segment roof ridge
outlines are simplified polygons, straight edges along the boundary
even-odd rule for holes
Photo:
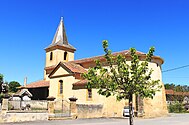
[[[38,80],[31,82],[28,84],[27,85],[34,83],[41,81],[47,81],[43,79],[42,80]]]
[[[70,70],[73,72],[82,73],[86,72],[86,70],[80,65],[76,63],[70,62],[60,62]]]
[[[97,55],[99,56],[95,56],[83,58],[76,60],[72,61],[68,61],[74,63],[78,61],[86,60],[86,59],[99,58],[105,56],[103,55]],[[130,51],[128,50],[121,50],[123,51],[113,52],[112,55],[115,55],[120,54],[125,52],[127,56],[127,53],[128,55]],[[138,55],[142,55],[147,54],[140,51],[135,51],[138,53],[140,54]]]

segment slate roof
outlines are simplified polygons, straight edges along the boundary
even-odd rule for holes
[[[55,34],[52,42],[51,45],[50,45],[45,49],[47,49],[54,46],[61,46],[75,50],[76,50],[73,46],[68,43],[68,41],[66,33],[64,24],[63,19],[62,17],[60,21],[60,22]]]
[[[62,46],[68,48],[72,48],[70,49],[76,50],[72,45],[68,43],[68,45],[63,44],[63,42],[62,41],[58,41],[60,42],[50,44],[46,49],[54,46]]]

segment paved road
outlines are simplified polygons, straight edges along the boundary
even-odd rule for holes
[[[100,118],[101,119],[84,119],[70,120],[66,120],[48,121],[40,121],[30,122],[18,123],[14,123],[0,124],[3,125],[128,125],[128,118],[120,119],[111,119],[113,118],[108,119],[104,119]],[[141,119],[135,118],[135,125],[189,125],[189,114],[171,114],[171,116],[170,117],[166,117],[150,119]]]

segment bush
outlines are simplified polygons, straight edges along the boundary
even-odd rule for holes
[[[0,94],[0,103],[2,103],[2,100],[4,96],[3,94]]]
[[[170,104],[168,107],[169,113],[182,113],[186,112],[186,111],[181,103],[176,102],[175,104]]]

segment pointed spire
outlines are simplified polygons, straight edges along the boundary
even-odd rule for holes
[[[67,48],[69,48],[75,51],[76,50],[73,46],[68,43],[68,41],[65,28],[64,23],[63,17],[61,17],[61,19],[55,34],[52,42],[51,45],[46,48],[47,49],[53,46],[59,45],[57,46],[63,46]]]
[[[58,27],[55,34],[54,38],[52,42],[52,44],[61,43],[67,45],[68,45],[68,42],[65,29],[63,19],[63,18],[62,16]]]
[[[63,19],[65,18],[61,17],[61,21],[63,21]]]

